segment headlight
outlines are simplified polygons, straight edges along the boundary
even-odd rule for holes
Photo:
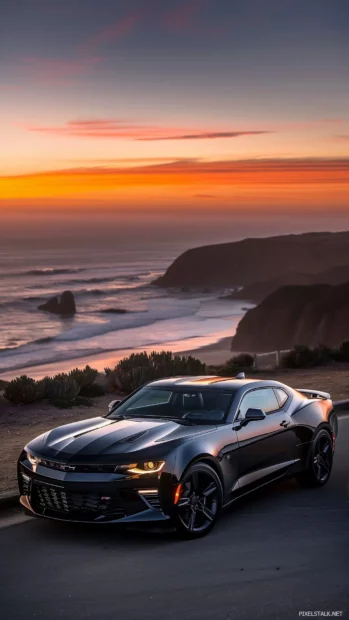
[[[41,459],[33,455],[28,452],[27,453],[27,457],[29,461],[33,466],[38,465],[41,461]]]
[[[127,465],[121,465],[116,467],[115,470],[117,472],[131,473],[138,474],[144,474],[159,473],[163,469],[165,462],[163,461],[147,461],[149,462],[138,463],[134,463]]]

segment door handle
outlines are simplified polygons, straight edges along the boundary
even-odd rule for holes
[[[281,425],[284,429],[285,428],[291,423],[286,421],[287,420],[284,420],[280,423],[280,427]]]

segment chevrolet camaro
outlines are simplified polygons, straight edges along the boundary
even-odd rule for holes
[[[154,381],[139,389],[123,400],[112,402],[106,415],[58,427],[41,435],[26,445],[18,460],[18,477],[21,504],[31,514],[41,517],[73,522],[113,523],[172,522],[184,537],[199,537],[209,532],[215,524],[220,511],[243,495],[285,476],[294,476],[301,485],[321,487],[328,481],[331,473],[337,430],[337,421],[329,394],[315,390],[297,390],[278,382],[245,378],[243,374],[234,379],[208,376],[171,378]]]

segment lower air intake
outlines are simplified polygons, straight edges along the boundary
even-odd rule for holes
[[[67,492],[61,487],[57,487],[41,484],[43,485],[36,485],[31,499],[34,509],[41,513],[54,512],[62,518],[92,521],[99,520],[103,520],[107,521],[116,520],[125,516],[125,511],[116,498],[103,496],[96,494],[79,494]]]
[[[161,511],[161,507],[159,497],[158,490],[153,490],[155,491],[141,491],[139,492],[143,500],[148,506],[149,507],[155,510]]]

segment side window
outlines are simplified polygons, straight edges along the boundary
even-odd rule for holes
[[[279,409],[279,404],[273,389],[271,388],[260,388],[252,391],[246,394],[242,401],[240,405],[239,413],[238,418],[244,418],[247,410],[250,408],[255,408],[262,409],[266,414],[275,411]]]
[[[278,399],[280,404],[280,408],[283,407],[283,406],[288,398],[288,394],[282,389],[276,388],[275,391],[277,394]]]

